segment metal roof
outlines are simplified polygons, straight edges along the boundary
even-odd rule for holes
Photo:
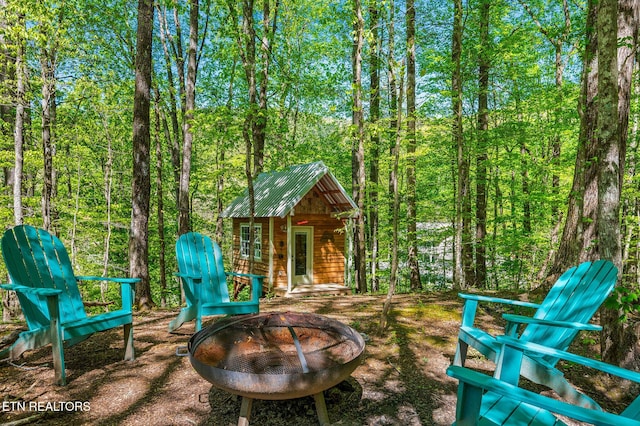
[[[258,176],[254,183],[255,212],[254,217],[278,217],[285,218],[307,193],[315,187],[319,195],[323,197],[335,214],[351,217],[357,214],[357,207],[344,189],[322,161],[307,164],[292,166],[282,171],[262,173]],[[249,217],[249,204],[248,189],[243,194],[235,199],[221,214],[222,217]]]

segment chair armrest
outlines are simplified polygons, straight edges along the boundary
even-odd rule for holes
[[[180,281],[178,289],[181,288],[184,296],[186,300],[188,306],[199,305],[201,297],[201,293],[203,286],[198,284],[202,284],[202,274],[198,275],[185,273],[181,272],[174,272],[172,276],[178,277]]]
[[[494,303],[499,303],[504,305],[524,307],[527,308],[536,308],[540,305],[530,302],[526,302],[515,300],[491,297],[487,296],[472,294],[459,293],[460,298],[464,299],[465,302],[463,306],[461,322],[461,327],[473,327],[479,302]]]
[[[254,302],[260,301],[259,300],[262,295],[262,285],[263,281],[266,276],[262,275],[252,274],[233,272],[224,272],[228,277],[233,276],[251,278],[251,300]]]
[[[112,277],[88,276],[75,276],[76,280],[81,281],[91,281],[89,280],[98,281],[108,281],[117,283],[122,284],[134,284],[140,281],[142,279],[138,278]]]
[[[529,391],[508,383],[464,367],[450,366],[447,370],[448,375],[459,380],[461,386],[468,386],[493,392],[510,399],[527,403],[531,405],[581,421],[596,424],[623,424],[631,426],[640,426],[640,421],[612,413],[585,408]],[[473,395],[477,398],[482,398],[482,392],[473,392],[465,395]],[[464,401],[469,405],[472,401]]]
[[[183,278],[184,279],[193,281],[198,283],[202,281],[202,276],[200,275],[192,275],[184,273],[178,272],[174,272],[173,275],[179,278]]]
[[[250,277],[248,278],[261,278],[263,279],[267,276],[261,275],[244,273],[232,272],[225,272],[226,275],[229,276]]]
[[[497,336],[496,338],[499,343],[504,345],[506,350],[508,348],[520,351],[524,353],[531,352],[536,355],[546,355],[579,364],[597,370],[620,377],[624,379],[640,383],[640,373],[622,368],[617,366],[568,352],[530,342],[525,342],[506,336]]]
[[[540,305],[536,303],[516,300],[510,299],[499,298],[487,296],[472,294],[459,293],[458,296],[463,299],[468,300],[473,300],[478,302],[497,303],[515,306],[537,309]]]
[[[13,284],[0,284],[0,287],[6,290],[11,290],[16,292],[29,294],[33,294],[37,296],[44,296],[44,297],[60,295],[63,291],[59,289],[47,288],[36,288]]]
[[[133,308],[133,297],[135,290],[135,284],[142,280],[140,278],[118,277],[83,276],[76,276],[76,280],[81,281],[107,281],[120,284],[120,290],[122,310],[131,312]]]
[[[552,320],[538,319],[521,315],[509,314],[502,314],[503,318],[509,323],[526,324],[534,324],[574,329],[585,331],[599,331],[603,328],[600,325],[594,324]]]

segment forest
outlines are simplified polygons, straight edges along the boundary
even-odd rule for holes
[[[351,194],[361,213],[348,230],[352,248],[352,288],[359,293],[390,293],[448,289],[543,291],[564,269],[583,261],[607,257],[622,271],[616,292],[603,316],[606,359],[619,361],[623,356],[619,343],[629,331],[639,296],[640,196],[635,164],[638,154],[640,103],[637,53],[640,6],[633,0],[614,1],[615,19],[603,19],[596,0],[390,0],[284,0],[96,1],[0,0],[0,162],[3,172],[0,193],[0,219],[6,228],[25,222],[54,232],[68,246],[76,272],[86,275],[129,275],[143,279],[136,289],[136,303],[140,309],[179,306],[181,290],[171,274],[176,268],[174,245],[178,236],[192,229],[212,236],[229,252],[231,225],[219,213],[262,172],[322,160]],[[17,303],[3,291],[3,319],[14,317]],[[0,281],[8,279],[4,265],[0,265]]]

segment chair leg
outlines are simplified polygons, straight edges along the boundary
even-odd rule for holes
[[[177,317],[170,322],[168,328],[169,332],[173,332],[185,323],[194,319],[195,319],[197,314],[195,305],[191,305],[181,309]]]
[[[50,337],[52,345],[52,349],[53,365],[55,373],[55,383],[62,386],[66,385],[66,379],[63,342],[63,334],[59,316],[58,299],[57,295],[51,297],[47,297],[47,302],[50,319]]]
[[[47,329],[40,329],[33,331],[27,331],[20,333],[18,339],[10,346],[0,351],[0,359],[4,359],[8,355],[9,360],[16,360],[26,351],[35,349],[51,343],[51,331],[50,327]]]
[[[124,337],[125,353],[124,360],[129,361],[133,361],[135,358],[134,346],[133,341],[133,323],[128,323],[123,326],[124,332]]]
[[[195,331],[197,332],[201,330],[202,326],[202,300],[201,296],[202,286],[198,284],[197,289],[197,299],[195,305],[196,310],[195,327]]]
[[[456,426],[468,426],[477,425],[479,420],[480,410],[482,403],[483,388],[460,382],[458,388],[457,396],[459,401],[465,401],[464,404],[457,404],[456,409]]]

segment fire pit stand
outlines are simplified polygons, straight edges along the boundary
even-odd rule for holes
[[[285,312],[244,315],[227,317],[193,335],[189,341],[188,351],[191,364],[200,375],[218,388],[243,397],[238,425],[245,426],[249,423],[253,399],[284,400],[313,395],[320,425],[330,424],[323,392],[347,378],[362,361],[365,344],[362,336],[350,327],[338,321],[317,314]]]
[[[313,395],[316,407],[316,410],[320,426],[331,425],[329,418],[323,392],[320,392]],[[239,418],[238,422],[238,426],[248,426],[249,424],[252,406],[253,402],[253,398],[243,397],[242,399]]]

